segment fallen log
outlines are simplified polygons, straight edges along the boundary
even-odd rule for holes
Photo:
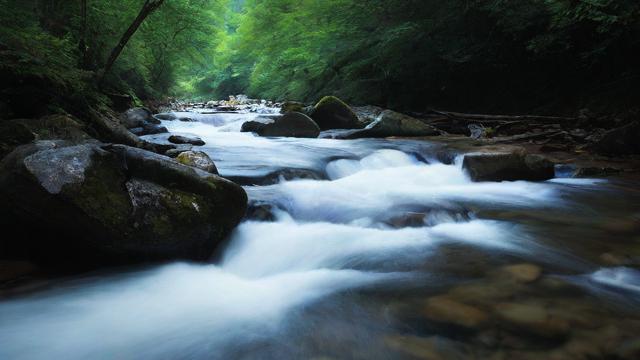
[[[471,114],[452,112],[434,110],[432,109],[428,113],[444,116],[450,119],[472,122],[489,122],[493,123],[518,121],[523,122],[557,123],[576,121],[578,119],[574,117],[538,116],[540,115],[497,115],[475,114]]]

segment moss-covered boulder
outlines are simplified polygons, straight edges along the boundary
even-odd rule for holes
[[[210,173],[180,164],[167,157],[123,145],[105,145],[96,141],[90,141],[78,144],[60,141],[40,141],[18,147],[0,163],[0,215],[5,235],[0,249],[12,249],[38,262],[63,267],[89,267],[171,259],[205,260],[210,257],[214,250],[243,217],[247,204],[246,194],[240,186]]]
[[[185,151],[177,155],[176,159],[179,163],[197,168],[213,174],[218,174],[218,171],[213,161],[205,152],[199,151]]]
[[[357,116],[348,105],[336,97],[332,96],[326,96],[317,103],[310,115],[313,120],[317,123],[322,130],[339,129],[357,129],[362,128],[362,123],[359,121]]]

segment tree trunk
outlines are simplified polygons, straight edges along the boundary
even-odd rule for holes
[[[80,63],[80,69],[88,69],[87,47],[86,43],[87,31],[87,0],[81,0],[81,33],[79,45],[80,55],[81,56]]]
[[[100,84],[111,69],[113,65],[130,39],[149,14],[161,6],[164,0],[146,0],[142,8],[137,16],[127,30],[122,36],[119,42],[113,49],[99,78]]]

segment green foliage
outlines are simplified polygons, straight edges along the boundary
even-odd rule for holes
[[[20,1],[0,0],[0,31],[3,56],[0,60],[0,67],[11,68],[7,71],[17,76],[29,74],[47,79],[73,91],[83,91],[79,88],[93,85],[94,74],[102,68],[112,49],[141,9],[144,0],[87,0],[87,27],[84,31],[80,1],[52,0],[28,0]],[[195,77],[209,61],[217,43],[216,33],[222,30],[227,0],[167,0],[160,8],[149,16],[131,39],[118,59],[106,85],[114,92],[128,92],[143,99],[162,96],[172,92],[180,80]],[[86,37],[86,62],[80,46],[82,37]]]
[[[429,106],[504,111],[520,111],[551,103],[567,104],[595,94],[611,84],[626,84],[629,94],[637,90],[640,44],[640,2],[632,0],[203,0],[165,0],[164,4],[147,18],[126,46],[107,79],[108,91],[129,93],[143,99],[172,95],[193,98],[223,98],[231,94],[245,93],[252,97],[313,102],[327,94],[334,94],[350,102],[420,110]],[[0,0],[1,21],[0,26],[0,69],[40,76],[73,93],[90,87],[94,73],[102,68],[111,50],[140,10],[144,0],[87,0],[86,55],[79,46],[84,35],[79,1],[53,0]]]
[[[429,0],[247,0],[230,4],[226,33],[221,37],[213,61],[191,89],[203,96],[223,97],[231,93],[245,92],[254,97],[314,101],[324,94],[335,94],[351,102],[419,109],[429,106],[449,106],[457,108],[478,108],[514,111],[563,100],[572,93],[577,97],[605,80],[609,82],[640,75],[637,59],[630,55],[640,51],[640,3],[633,0],[453,0],[449,1]]]

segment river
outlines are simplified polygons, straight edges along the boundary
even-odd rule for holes
[[[42,290],[0,301],[0,359],[369,359],[544,358],[551,353],[570,360],[574,354],[615,354],[622,357],[640,348],[640,273],[631,266],[638,263],[640,196],[637,183],[621,179],[577,179],[560,177],[546,182],[471,182],[461,167],[461,154],[443,144],[412,140],[362,139],[358,140],[263,138],[239,131],[242,123],[260,115],[180,113],[196,122],[162,121],[171,133],[200,136],[206,143],[202,148],[215,162],[221,175],[243,184],[253,208],[267,212],[272,221],[244,220],[230,237],[227,245],[206,264],[176,263],[95,273],[53,281]],[[157,143],[166,141],[168,134],[146,136]]]

